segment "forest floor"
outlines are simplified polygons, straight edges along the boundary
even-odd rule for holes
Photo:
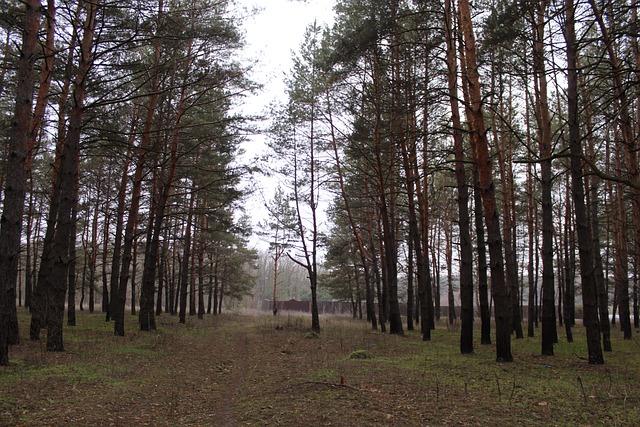
[[[65,328],[65,353],[45,352],[45,343],[28,341],[28,314],[20,312],[23,342],[10,350],[11,366],[0,368],[0,426],[309,426],[396,425],[419,426],[486,425],[559,426],[638,425],[640,418],[640,347],[637,340],[623,342],[614,332],[614,352],[605,354],[605,366],[588,366],[582,328],[574,328],[575,343],[569,344],[561,337],[554,357],[540,357],[539,337],[513,340],[514,363],[496,363],[494,346],[477,346],[473,355],[458,354],[459,330],[441,323],[426,344],[415,331],[402,337],[371,331],[365,322],[342,317],[321,317],[321,335],[309,334],[310,319],[291,314],[278,316],[227,314],[203,319],[189,318],[186,325],[179,325],[176,318],[166,315],[158,316],[158,330],[150,334],[136,331],[136,317],[127,318],[127,336],[114,338],[111,323],[104,322],[103,314],[79,313],[77,326]]]

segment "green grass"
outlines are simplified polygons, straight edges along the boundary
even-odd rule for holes
[[[112,349],[108,350],[117,355],[133,355],[147,357],[153,357],[157,356],[157,351],[149,348],[147,348],[145,344],[139,345],[133,345],[114,347]]]
[[[55,425],[69,413],[68,423],[83,425],[87,413],[95,413],[117,424],[105,407],[146,423],[182,425],[208,424],[198,419],[200,407],[228,407],[233,397],[237,424],[260,425],[276,421],[284,425],[298,425],[313,419],[342,426],[362,422],[378,425],[547,425],[588,426],[610,425],[635,426],[640,416],[640,346],[636,340],[624,340],[616,330],[612,335],[613,352],[605,354],[605,366],[588,365],[584,329],[573,328],[575,342],[567,343],[560,328],[554,356],[540,356],[540,336],[512,341],[513,363],[495,363],[495,347],[476,344],[472,355],[459,354],[459,331],[440,323],[428,342],[423,342],[417,330],[400,337],[373,331],[365,323],[342,317],[321,317],[322,331],[317,339],[306,339],[311,319],[303,316],[251,316],[229,315],[201,320],[189,318],[186,325],[178,324],[176,318],[163,315],[158,322],[158,330],[150,333],[137,331],[137,318],[127,316],[126,337],[113,337],[113,323],[106,323],[102,314],[78,313],[78,325],[65,328],[65,353],[45,352],[44,340],[30,343],[27,336],[12,352],[11,366],[0,370],[0,417],[9,417],[9,425]],[[29,315],[20,310],[21,332],[27,334]],[[351,360],[350,355],[363,353],[374,358]],[[148,395],[159,405],[149,414]]]
[[[309,373],[306,377],[306,381],[315,382],[339,383],[341,374],[335,370],[326,368],[319,368]]]

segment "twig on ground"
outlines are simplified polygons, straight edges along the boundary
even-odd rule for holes
[[[301,384],[308,384],[321,385],[334,388],[345,388],[357,391],[362,391],[362,389],[348,385],[344,383],[336,383],[317,381],[305,381]]]

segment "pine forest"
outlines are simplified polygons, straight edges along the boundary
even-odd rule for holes
[[[20,349],[37,342],[44,353],[73,353],[75,332],[90,314],[115,344],[130,338],[160,336],[170,319],[195,330],[208,321],[239,322],[236,316],[259,316],[277,329],[299,329],[320,341],[348,319],[381,339],[413,339],[425,355],[448,335],[457,356],[489,352],[494,369],[532,360],[553,366],[559,348],[569,344],[582,369],[604,365],[625,347],[638,359],[640,234],[640,1],[629,0],[335,0],[330,21],[309,21],[281,76],[284,91],[258,113],[250,108],[256,97],[270,88],[255,75],[261,64],[278,58],[247,56],[246,28],[261,11],[260,3],[235,0],[0,0],[0,375],[25,364]],[[241,406],[235,403],[212,425],[235,425],[230,414]],[[334,385],[354,394],[365,386],[347,385],[343,373]],[[638,412],[640,397],[636,386],[624,400]],[[370,420],[362,425],[403,424],[397,414],[378,422]],[[584,425],[625,425],[627,421],[590,419]],[[515,374],[511,391],[507,379],[498,399],[517,393]],[[589,400],[580,375],[572,393]],[[448,425],[446,421],[424,417],[414,425]],[[238,424],[263,425],[269,422],[234,418]],[[173,419],[167,425],[210,425]],[[306,1],[288,0],[291,6],[304,7]],[[271,26],[289,25],[285,15]],[[317,377],[306,385],[328,384]],[[320,417],[310,425],[329,425]]]

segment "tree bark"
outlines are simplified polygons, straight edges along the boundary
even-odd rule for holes
[[[541,183],[542,223],[542,257],[543,267],[542,290],[543,294],[542,307],[542,345],[541,354],[546,355],[554,355],[554,339],[556,335],[555,322],[553,240],[553,215],[552,192],[553,179],[551,158],[552,152],[551,129],[551,122],[548,103],[544,48],[544,30],[546,23],[547,0],[539,0],[534,3],[533,54],[533,64],[536,110],[536,118],[538,122],[539,136],[539,155]]]
[[[449,205],[443,209],[445,209],[443,224],[443,229],[445,236],[445,259],[447,270],[447,293],[448,315],[448,321],[450,326],[453,326],[457,318],[455,311],[455,303],[453,285],[452,269],[453,265],[453,223],[449,217],[451,214]]]
[[[204,231],[207,227],[206,215],[204,213],[200,213],[200,221],[199,238],[197,259],[198,259],[197,269],[198,285],[197,284],[198,292],[198,305],[197,314],[199,319],[203,319],[205,310],[204,303],[204,262],[206,246],[205,239],[205,235]],[[206,212],[206,205],[202,204],[203,211]]]
[[[595,275],[595,279],[597,291],[597,299],[600,329],[602,336],[602,344],[604,352],[612,351],[610,335],[609,308],[608,309],[609,299],[608,292],[604,274],[604,265],[601,250],[600,235],[599,202],[598,188],[600,182],[598,177],[594,175],[590,177],[585,176],[586,185],[588,188],[591,229],[593,244]],[[595,144],[593,131],[591,99],[585,87],[584,83],[578,74],[578,80],[581,91],[581,95],[584,101],[585,121],[587,132],[589,155],[593,162],[595,158]],[[579,56],[576,54],[576,65],[579,69]]]
[[[634,226],[634,246],[636,253],[636,262],[640,262],[640,168],[638,162],[638,145],[637,140],[634,136],[634,132],[626,89],[627,85],[623,81],[623,69],[614,44],[601,12],[594,0],[589,0],[593,12],[601,32],[602,38],[606,48],[612,72],[612,80],[622,144],[624,151],[626,170],[629,176],[629,183],[631,183],[631,202],[632,218]],[[621,327],[624,332],[624,339],[631,339],[631,328],[629,302],[628,274],[625,279],[627,283],[619,290],[623,292],[618,301]],[[620,260],[623,255],[618,255],[615,259]],[[624,300],[626,307],[621,305]],[[636,6],[631,9],[635,12]],[[640,105],[638,113],[640,118]],[[637,54],[637,48],[633,54]]]
[[[436,250],[429,237],[430,227],[429,172],[429,153],[428,144],[422,144],[422,168],[420,169],[416,160],[414,167],[414,173],[415,177],[422,176],[422,181],[420,185],[416,185],[416,194],[421,241],[421,256],[418,263],[419,279],[419,285],[423,290],[419,298],[419,302],[423,340],[430,339],[431,335],[431,330],[435,329],[435,319],[440,317],[440,299],[439,272],[438,268],[434,268],[435,278],[435,284],[432,278],[431,263],[430,259],[435,261],[436,257],[433,253],[430,258],[429,249]],[[426,139],[429,132],[430,104],[426,98],[423,107],[423,115],[422,132]],[[429,73],[429,63],[427,58],[424,65],[424,72],[427,81]]]
[[[534,205],[535,201],[533,193],[533,181],[532,166],[528,164],[527,171],[527,198],[528,202],[527,215],[527,230],[529,235],[528,242],[528,265],[527,269],[528,279],[528,325],[528,337],[534,337],[534,328],[536,321],[536,306],[537,284],[535,278],[534,268],[535,248],[534,242],[535,238],[534,227]]]
[[[568,182],[567,183],[567,192],[565,212],[564,233],[564,249],[565,255],[564,264],[564,293],[560,292],[563,297],[563,309],[561,318],[564,320],[565,331],[567,342],[573,342],[572,330],[571,329],[572,323],[570,317],[570,302],[572,298],[571,288],[573,284],[573,272],[571,271],[570,252],[573,251],[573,239],[569,237],[572,232],[571,221],[571,206]]]
[[[394,166],[389,172],[388,188],[389,192],[382,214],[385,244],[385,259],[387,263],[388,292],[389,300],[389,322],[391,334],[404,335],[398,296],[397,245],[397,201],[398,193],[394,172]],[[395,151],[393,147],[406,137],[403,124],[405,103],[402,98],[400,63],[399,27],[397,23],[399,0],[391,0],[391,18],[393,23],[391,39],[392,87],[391,132],[394,144],[387,145],[389,165],[393,165]]]
[[[7,160],[2,214],[0,218],[0,366],[9,366],[8,353],[9,343],[17,343],[17,317],[14,318],[16,291],[22,222],[25,201],[27,145],[31,122],[34,88],[34,67],[37,56],[37,48],[40,14],[40,1],[28,0],[25,4],[25,23],[18,68],[14,116],[11,122],[9,145],[9,154]]]
[[[424,307],[425,311],[420,317],[426,321],[421,327],[422,337],[424,341],[430,340],[431,325],[427,321],[432,317],[427,310],[431,304],[428,299],[428,288],[430,288],[430,277],[428,265],[424,264],[429,262],[428,249],[424,244],[422,237],[423,224],[426,219],[421,208],[424,191],[420,187],[420,177],[417,158],[417,145],[415,140],[409,136],[400,136],[398,139],[401,150],[407,195],[410,253],[412,264],[415,257],[418,285],[418,296],[420,300],[419,307]],[[405,115],[406,127],[413,128],[406,132],[410,135],[416,134],[412,114],[406,111]],[[407,304],[408,316],[413,308],[413,304]],[[408,329],[413,330],[413,324],[408,322]],[[413,293],[407,295],[408,300],[412,300]],[[414,274],[413,268],[409,268],[409,274]]]
[[[491,262],[492,293],[495,305],[496,337],[496,361],[511,362],[513,358],[511,351],[512,311],[510,290],[506,285],[504,273],[504,264],[500,220],[495,195],[495,188],[493,180],[493,170],[490,157],[482,104],[482,99],[476,55],[475,40],[473,32],[470,9],[468,0],[459,0],[460,24],[464,39],[465,65],[469,101],[467,109],[470,126],[473,156],[478,166],[479,179],[484,211]]]
[[[516,242],[514,230],[515,224],[515,213],[512,209],[513,201],[513,170],[511,166],[511,159],[507,152],[507,135],[509,131],[505,128],[503,119],[498,126],[495,112],[492,116],[492,132],[497,146],[496,154],[501,185],[502,189],[504,250],[505,264],[505,269],[508,285],[511,291],[513,331],[518,339],[523,338],[519,300],[519,289],[517,255],[515,250]],[[497,107],[500,117],[507,117],[504,106],[505,99],[504,90],[504,83],[501,75],[498,75],[498,88],[495,87],[495,78],[498,73],[494,71],[492,75],[492,93],[498,92],[499,102]],[[507,102],[511,103],[511,97],[507,96]]]
[[[78,203],[76,202],[72,209],[71,225],[69,248],[69,261],[68,276],[67,280],[68,284],[67,295],[67,326],[76,326],[76,303],[77,259],[76,240],[78,216]],[[74,194],[77,201],[79,196],[79,180],[74,181]]]
[[[159,97],[159,70],[161,51],[160,40],[156,39],[154,43],[154,56],[151,70],[152,76],[150,94],[141,140],[137,152],[137,157],[131,192],[131,202],[127,222],[125,229],[121,263],[117,290],[111,294],[114,301],[112,308],[114,321],[114,335],[124,336],[124,315],[128,284],[132,259],[132,254],[141,198],[142,180],[149,146],[151,142],[154,119]],[[163,0],[158,0],[158,12],[156,21],[158,28],[162,26],[163,20]]]
[[[578,239],[583,301],[583,321],[586,328],[589,364],[604,364],[604,359],[600,343],[600,328],[598,323],[597,300],[597,292],[594,277],[593,259],[593,242],[587,221],[583,182],[582,155],[578,103],[577,60],[577,43],[575,33],[575,11],[572,0],[566,0],[565,6],[566,10],[565,33],[567,45],[567,83],[569,142],[571,157],[571,170],[573,199],[575,207],[575,220]]]
[[[78,200],[77,187],[79,168],[80,141],[87,77],[92,64],[91,54],[94,36],[96,14],[99,6],[98,2],[87,2],[83,5],[86,9],[86,17],[83,26],[79,63],[73,86],[73,98],[72,107],[69,113],[69,124],[65,137],[59,172],[56,176],[54,192],[59,197],[58,208],[51,212],[56,215],[51,217],[47,227],[55,227],[51,244],[48,251],[43,250],[39,284],[42,282],[42,289],[46,306],[44,319],[47,327],[47,351],[63,351],[63,321],[65,301],[65,294],[68,284],[68,270],[71,263],[71,242],[76,242],[73,237],[74,227],[72,212]]]
[[[193,210],[195,198],[195,191],[192,190],[189,200],[188,215],[186,224],[186,228],[184,236],[184,251],[181,269],[181,290],[179,316],[179,322],[185,324],[186,322],[187,301],[189,292],[188,293],[189,279],[189,265],[191,257],[191,248],[192,250],[191,242],[193,215]],[[142,315],[142,308],[141,310],[141,317]]]
[[[109,294],[110,298],[106,313],[106,320],[107,322],[114,318],[119,309],[118,292],[122,254],[124,219],[126,206],[127,186],[129,178],[129,171],[131,155],[133,151],[134,137],[134,131],[137,126],[139,109],[135,108],[132,115],[132,119],[130,129],[130,136],[128,139],[128,145],[127,154],[121,171],[122,175],[118,189],[117,197],[116,218],[116,223],[113,241],[113,254],[111,260],[109,286]],[[117,332],[114,327],[114,335],[120,335],[125,332],[123,328]],[[106,270],[106,262],[102,268]],[[105,236],[109,233],[105,230]],[[105,244],[107,240],[105,237]]]

